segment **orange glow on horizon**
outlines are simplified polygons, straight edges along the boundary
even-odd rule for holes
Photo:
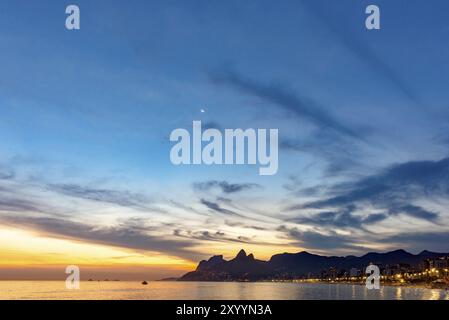
[[[88,274],[122,274],[129,278],[150,273],[157,279],[158,275],[169,276],[179,276],[186,272],[195,270],[200,261],[191,261],[164,253],[144,251],[77,240],[57,238],[51,235],[43,235],[30,230],[24,230],[0,225],[0,281],[3,275],[18,276],[23,275],[27,278],[34,274],[42,274],[43,270],[64,270],[67,265],[77,265],[88,271]],[[247,254],[253,253],[255,258],[261,260],[267,260],[274,254],[281,252],[297,252],[298,248],[292,246],[279,244],[271,245],[238,243],[230,242],[205,242],[199,247],[195,247],[196,252],[203,253],[205,260],[214,255],[223,255],[226,260],[234,258],[240,249],[244,249]]]
[[[190,269],[194,267],[195,263],[187,260],[158,253],[140,252],[129,249],[71,240],[54,238],[38,235],[30,232],[17,229],[5,228],[0,228],[0,267],[40,265],[48,266],[53,265],[60,265],[79,264],[93,266],[119,266],[123,267],[130,266],[145,266],[152,265],[176,267],[182,269]]]

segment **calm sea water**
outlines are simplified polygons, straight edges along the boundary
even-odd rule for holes
[[[443,290],[401,287],[383,287],[379,290],[369,290],[360,285],[336,284],[264,283],[237,283],[207,282],[150,282],[145,286],[138,282],[82,282],[80,290],[67,290],[63,281],[0,281],[0,299],[132,299],[180,299],[184,300],[229,299],[243,300],[256,299],[273,299],[277,300],[302,299],[398,299],[440,299],[449,300],[449,291]]]

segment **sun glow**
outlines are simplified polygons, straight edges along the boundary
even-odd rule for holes
[[[96,266],[123,266],[130,265],[137,266],[152,265],[177,266],[183,268],[192,268],[194,264],[192,262],[175,257],[151,252],[138,252],[128,249],[89,243],[65,239],[61,239],[44,236],[23,230],[0,227],[0,267],[11,266],[50,265],[78,264]]]

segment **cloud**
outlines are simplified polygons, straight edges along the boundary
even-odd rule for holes
[[[347,29],[342,28],[342,24],[335,22],[337,20],[326,14],[326,6],[320,5],[320,2],[306,1],[301,1],[302,5],[320,21],[325,28],[349,50],[372,70],[390,81],[404,95],[414,102],[420,104],[419,100],[414,91],[398,73],[379,56],[367,45],[357,39],[353,32],[351,32]]]
[[[333,231],[329,231],[327,234],[310,231],[301,231],[296,228],[289,228],[285,226],[280,226],[277,230],[286,234],[289,239],[294,241],[296,245],[298,245],[306,249],[318,250],[326,252],[332,252],[332,254],[340,250],[356,252],[361,252],[367,249],[366,248],[356,243],[354,239],[348,236],[340,235]]]
[[[236,216],[243,217],[243,216],[234,211],[223,208],[217,203],[205,200],[206,199],[201,199],[201,203],[211,210],[227,215],[231,215]]]
[[[428,250],[440,252],[449,252],[449,246],[448,242],[449,236],[449,231],[442,232],[421,232],[405,233],[392,236],[386,238],[381,241],[385,243],[390,243],[395,245],[399,245],[405,248],[410,248],[416,251]]]
[[[0,167],[0,180],[11,180],[15,178],[15,173],[12,169],[6,168],[4,168]]]
[[[274,244],[264,242],[254,241],[251,237],[242,236],[232,237],[221,231],[217,231],[213,232],[209,231],[183,231],[178,229],[174,231],[174,235],[185,238],[203,241],[208,241],[232,243],[256,244],[268,244],[272,245]]]
[[[267,85],[244,77],[237,73],[230,70],[222,69],[221,71],[213,73],[210,76],[213,82],[217,84],[225,85],[234,89],[237,89],[246,94],[251,95],[268,102],[287,111],[292,113],[300,118],[306,119],[313,123],[318,127],[322,129],[332,130],[342,135],[358,139],[360,138],[360,134],[342,123],[331,115],[329,111],[325,109],[313,100],[286,90],[283,86],[274,84]]]
[[[381,243],[385,245],[385,249],[394,249],[401,248],[416,252],[427,250],[439,252],[445,252],[449,251],[448,243],[449,235],[449,231],[431,232],[409,232],[388,236],[370,234],[356,235],[357,234],[345,235],[339,234],[332,230],[324,232],[310,231],[301,231],[294,227],[292,228],[282,225],[276,230],[282,233],[295,244],[307,250],[315,250],[332,255],[339,254],[343,255],[361,253],[365,253],[374,249],[364,243]]]
[[[88,187],[76,184],[54,184],[48,183],[41,177],[27,177],[24,179],[20,179],[12,168],[7,168],[4,171],[0,166],[0,211],[6,212],[10,211],[21,212],[47,213],[53,215],[61,215],[65,210],[49,205],[53,201],[47,201],[53,199],[59,195],[63,195],[80,199],[112,204],[137,210],[165,212],[161,209],[154,206],[150,206],[152,199],[145,195],[124,190],[115,190],[109,189]],[[63,207],[63,201],[58,201],[58,206]]]
[[[329,164],[325,173],[328,175],[334,175],[349,167],[353,167],[359,164],[354,160],[360,151],[358,143],[364,143],[367,133],[369,132],[367,128],[353,128],[344,123],[332,115],[330,111],[326,109],[315,101],[300,94],[288,91],[284,86],[274,84],[268,85],[245,77],[229,69],[221,69],[221,70],[211,74],[211,78],[214,83],[236,89],[248,95],[254,96],[268,103],[269,106],[274,106],[292,114],[315,125],[319,130],[307,137],[294,138],[280,137],[279,146],[281,150],[305,152],[325,159]]]
[[[361,156],[361,152],[360,145],[353,140],[343,136],[333,134],[327,131],[320,131],[309,137],[295,138],[281,138],[279,142],[279,148],[286,151],[307,153],[326,161],[327,165],[323,173],[326,176],[334,176],[343,172],[350,168],[353,169],[362,166],[358,160]]]
[[[0,211],[5,212],[44,212],[43,208],[34,203],[29,201],[25,201],[21,199],[15,198],[3,198],[3,196],[0,200]]]
[[[420,206],[412,204],[413,201],[431,196],[436,197],[447,197],[449,194],[449,157],[438,161],[414,161],[392,166],[383,171],[378,174],[369,176],[356,181],[343,183],[330,188],[330,193],[335,195],[324,199],[290,207],[291,210],[302,209],[323,209],[331,207],[343,208],[351,205],[360,204],[370,205],[376,208],[385,209],[387,214],[392,215],[402,214],[421,219],[431,221],[436,221],[439,216],[437,212],[430,211]]]
[[[100,227],[74,221],[49,217],[20,216],[0,215],[0,223],[37,231],[43,234],[67,239],[85,241],[94,243],[138,250],[162,252],[171,255],[193,260],[197,259],[200,255],[190,248],[194,245],[194,241],[184,241],[169,239],[162,236],[151,235],[149,232],[155,230],[150,227],[144,227],[142,224],[132,220],[113,227]]]
[[[94,188],[73,184],[49,184],[46,189],[68,196],[88,200],[113,204],[121,206],[144,210],[152,209],[148,204],[151,202],[149,198],[143,195],[126,191],[121,191],[115,190]]]
[[[432,140],[434,142],[445,147],[449,146],[449,133],[448,135],[449,129],[449,120],[448,123],[445,127],[440,130],[442,131],[436,134],[435,134]]]
[[[197,182],[193,184],[194,189],[200,191],[208,191],[213,188],[220,188],[223,193],[230,194],[235,193],[254,188],[261,188],[261,186],[257,184],[253,183],[230,183],[226,181],[209,180],[204,182]]]
[[[261,231],[269,230],[267,228],[255,225],[248,225],[241,222],[233,221],[226,220],[225,223],[227,226],[234,227],[239,227],[256,230]]]
[[[204,130],[211,129],[215,129],[222,130],[222,129],[221,125],[217,122],[213,121],[207,121],[202,124],[203,131]]]
[[[176,208],[178,208],[184,210],[185,212],[198,214],[199,215],[205,215],[205,213],[200,211],[193,207],[189,205],[173,200],[169,200],[169,204],[170,204]]]
[[[336,211],[324,211],[310,217],[299,217],[291,219],[290,221],[301,224],[307,224],[319,226],[328,226],[346,228],[346,227],[363,229],[363,224],[373,224],[385,220],[388,216],[385,214],[378,213],[369,215],[365,217],[361,216],[354,215],[356,208],[353,204]]]
[[[147,225],[148,220],[133,218],[119,219],[114,226],[106,227],[99,224],[90,224],[78,221],[83,218],[76,215],[75,211],[83,211],[85,202],[78,203],[76,210],[70,209],[64,199],[58,199],[58,194],[89,200],[114,204],[139,209],[147,208],[148,199],[136,193],[126,192],[95,188],[86,188],[81,186],[64,184],[57,185],[53,184],[47,184],[43,181],[36,181],[33,185],[29,185],[24,182],[15,180],[6,182],[4,180],[0,186],[0,224],[17,228],[33,230],[44,235],[138,250],[161,252],[172,256],[176,256],[195,261],[204,257],[191,248],[196,245],[193,239],[189,241],[173,240],[170,230],[164,236],[161,232],[165,224],[160,224],[156,227]],[[56,200],[60,200],[56,208],[50,204]]]
[[[12,183],[5,183],[4,184],[5,180],[0,179],[0,182],[4,182],[0,186],[0,212],[11,213],[11,212],[18,213],[24,212],[27,213],[51,213],[55,215],[60,215],[63,213],[59,209],[52,207],[48,202],[42,201],[37,197],[33,194],[28,194],[24,193],[25,186],[18,184],[14,181],[9,181]]]
[[[47,211],[38,204],[30,201],[26,201],[22,199],[16,198],[7,198],[3,197],[1,198],[0,199],[0,211],[3,212],[33,212],[37,213],[41,212],[45,212]]]
[[[437,219],[439,215],[437,213],[423,209],[422,207],[421,207],[408,204],[394,208],[389,209],[389,213],[393,215],[397,214],[404,213],[412,217],[418,218],[419,219],[430,220],[432,221]]]

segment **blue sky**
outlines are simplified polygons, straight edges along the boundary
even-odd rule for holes
[[[448,251],[449,224],[448,200],[449,190],[449,91],[447,87],[449,71],[448,1],[354,1],[129,1],[80,1],[81,31],[69,31],[64,28],[66,1],[2,1],[0,9],[0,223],[55,236],[167,254],[192,260],[228,248],[248,247],[263,257],[279,251],[304,249],[324,254],[347,254],[401,247],[416,252],[423,249]],[[280,150],[278,175],[262,178],[253,166],[173,166],[169,160],[169,133],[176,128],[190,128],[194,119],[218,128],[279,128]],[[376,3],[381,9],[381,30],[367,31],[364,26],[366,5]],[[104,231],[104,237],[68,234],[63,223]],[[146,228],[136,229],[136,218]],[[123,237],[124,232],[138,237]]]

